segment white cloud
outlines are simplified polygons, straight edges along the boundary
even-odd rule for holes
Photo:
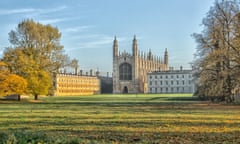
[[[65,50],[70,51],[80,49],[96,49],[109,46],[113,41],[113,37],[107,36],[108,35],[96,34],[87,34],[89,35],[85,35],[77,36],[78,39],[74,39],[75,44],[74,48],[68,48]]]
[[[67,28],[62,31],[65,33],[73,33],[86,31],[94,27],[95,26],[87,25],[85,26],[79,26],[75,27]]]
[[[65,18],[57,18],[55,19],[45,19],[39,20],[40,23],[45,24],[52,24],[57,23],[68,20]]]
[[[0,15],[11,15],[16,14],[29,13],[36,12],[36,9],[28,8],[24,9],[7,9],[3,10],[5,9],[0,10]]]
[[[59,6],[59,7],[48,9],[40,9],[38,10],[38,14],[47,14],[57,12],[64,10],[68,8],[67,6]]]
[[[84,49],[85,48],[89,48],[87,49],[92,48],[98,48],[102,46],[103,45],[111,44],[112,43],[112,39],[100,39],[98,40],[86,42],[83,42],[78,44],[79,48]]]
[[[9,15],[20,14],[24,14],[34,16],[39,15],[48,14],[61,11],[67,8],[67,6],[59,6],[59,7],[48,9],[42,9],[28,8],[12,9],[1,9],[0,11],[0,15]]]
[[[20,17],[24,18],[28,18],[39,19],[39,23],[40,22],[44,24],[49,24],[58,23],[70,19],[68,18],[51,18],[51,14],[53,13],[62,11],[66,9],[68,7],[66,6],[60,6],[58,7],[46,9],[27,8],[13,9],[4,9],[0,10],[0,15],[20,15]]]

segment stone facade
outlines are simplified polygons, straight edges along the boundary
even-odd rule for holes
[[[148,93],[155,93],[153,94],[162,93],[194,93],[195,91],[195,83],[193,77],[193,70],[183,70],[181,67],[180,70],[173,70],[163,71],[159,71],[148,73]]]
[[[150,49],[148,53],[141,52],[141,54],[138,49],[138,46],[136,36],[134,36],[132,47],[132,54],[128,53],[125,51],[121,53],[118,49],[118,42],[116,36],[113,43],[113,93],[146,93],[148,92],[147,77],[147,73],[154,71],[161,70],[168,70],[168,53],[167,49],[165,50],[164,59],[163,61],[159,56],[154,56],[151,51]]]
[[[100,81],[97,76],[75,75],[77,74],[57,74],[56,76],[56,80],[55,89],[56,87],[55,94],[53,95],[60,96],[73,96],[88,95],[99,94],[100,92]]]

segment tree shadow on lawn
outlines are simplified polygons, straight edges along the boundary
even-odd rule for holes
[[[197,98],[199,97],[153,97],[153,98],[146,100],[149,101],[162,101],[160,100],[165,101],[190,101],[188,102],[197,101],[201,101]]]

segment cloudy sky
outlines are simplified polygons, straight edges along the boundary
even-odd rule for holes
[[[154,54],[163,57],[165,48],[168,48],[169,54],[169,64],[177,68],[182,65],[186,68],[190,67],[189,63],[193,60],[196,46],[194,39],[191,36],[192,33],[201,32],[202,28],[200,24],[202,20],[215,0],[2,0],[0,3],[0,56],[4,48],[10,45],[8,38],[8,33],[16,28],[18,23],[26,19],[30,19],[45,24],[50,24],[55,27],[57,27],[62,34],[61,43],[64,47],[65,51],[71,58],[75,58],[79,60],[80,68],[84,70],[93,69],[98,69],[103,72],[112,72],[112,48],[114,36],[117,36],[120,51],[127,51],[131,52],[131,48],[133,36],[137,35],[139,50],[147,52],[150,48]]]

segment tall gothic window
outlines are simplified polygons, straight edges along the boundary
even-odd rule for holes
[[[120,65],[119,70],[119,79],[122,80],[132,80],[132,69],[131,65],[127,63],[124,63]]]

